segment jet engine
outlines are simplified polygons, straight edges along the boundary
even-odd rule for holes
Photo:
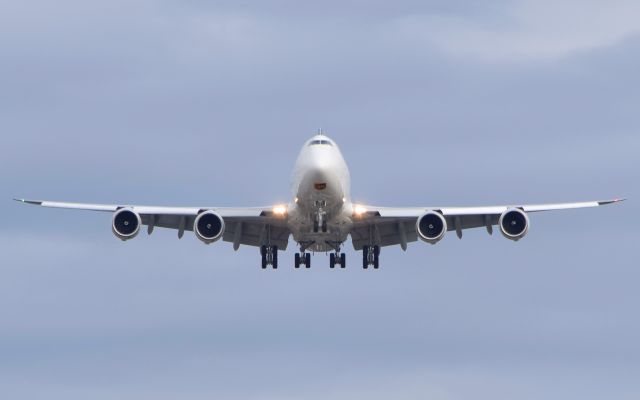
[[[446,220],[442,214],[434,211],[429,211],[418,218],[416,225],[417,233],[421,240],[429,243],[434,244],[441,240],[444,236],[447,230],[447,225]]]
[[[499,219],[499,224],[502,235],[509,239],[516,241],[525,236],[528,231],[529,225],[529,219],[526,213],[520,209],[516,208],[511,208],[502,213]]]
[[[112,230],[115,236],[124,241],[135,238],[139,232],[141,224],[142,224],[140,215],[131,209],[123,208],[114,213],[112,221]]]
[[[212,210],[201,212],[196,218],[194,224],[194,231],[198,239],[207,244],[213,243],[221,238],[225,230],[225,226],[223,218]]]

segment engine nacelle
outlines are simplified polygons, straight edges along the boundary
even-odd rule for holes
[[[140,215],[131,209],[124,208],[115,212],[112,219],[112,230],[115,236],[124,241],[135,238],[139,232],[142,224]]]
[[[212,243],[220,239],[223,235],[225,228],[225,226],[223,218],[212,210],[208,210],[201,213],[197,216],[194,222],[194,231],[197,238],[206,244]]]
[[[516,208],[511,208],[502,213],[499,219],[499,224],[502,235],[509,239],[516,241],[525,236],[529,228],[529,219],[526,213],[520,209]]]
[[[434,211],[429,211],[419,217],[416,223],[416,230],[419,238],[422,240],[431,244],[435,244],[443,238],[447,230],[447,225],[446,220],[442,214]]]

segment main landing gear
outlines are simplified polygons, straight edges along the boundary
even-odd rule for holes
[[[278,247],[263,245],[260,249],[262,265],[262,269],[266,269],[269,265],[274,269],[278,269]],[[378,258],[380,250],[378,246],[365,246],[363,249],[363,266],[366,270],[370,264],[376,269],[378,268]],[[335,252],[330,253],[330,261],[329,265],[332,270],[338,265],[342,269],[346,268],[346,257],[345,253],[340,253],[340,248],[336,247]],[[311,254],[304,251],[304,246],[300,252],[295,254],[295,268],[297,269],[303,266],[308,269],[311,267]]]
[[[374,270],[379,268],[379,259],[380,249],[378,245],[374,246],[363,246],[363,268],[366,269],[370,266],[373,266]]]
[[[277,269],[278,265],[278,250],[277,246],[267,246],[263,245],[260,250],[261,254],[262,262],[262,269],[266,269],[268,265],[271,265],[273,269]]]
[[[334,269],[336,264],[340,265],[340,268],[345,268],[346,266],[346,257],[345,253],[341,253],[335,252],[337,253],[331,253],[330,256],[330,268]]]
[[[310,268],[311,264],[311,254],[309,253],[302,252],[300,253],[296,253],[295,256],[295,265],[294,263],[295,269],[300,268],[301,264],[304,264],[305,268]]]

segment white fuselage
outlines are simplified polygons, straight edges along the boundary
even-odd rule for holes
[[[328,251],[336,249],[346,240],[352,225],[353,207],[350,196],[350,174],[346,163],[338,147],[334,141],[323,135],[317,135],[307,141],[300,152],[294,167],[291,185],[292,195],[294,199],[288,208],[287,217],[287,224],[293,235],[294,240],[303,247],[311,251]]]

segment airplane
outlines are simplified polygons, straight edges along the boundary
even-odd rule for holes
[[[340,251],[350,235],[355,251],[362,251],[362,267],[378,269],[381,247],[398,245],[406,251],[408,243],[420,240],[435,245],[450,231],[455,231],[459,239],[465,229],[485,227],[490,235],[496,225],[507,239],[518,241],[526,235],[530,227],[529,213],[601,206],[620,202],[625,199],[553,204],[467,207],[384,207],[356,204],[351,201],[349,169],[336,142],[320,132],[304,143],[294,167],[291,183],[291,201],[287,204],[262,207],[170,207],[117,204],[111,205],[13,199],[19,202],[47,207],[112,212],[111,226],[113,234],[123,241],[134,239],[145,224],[150,235],[156,227],[176,229],[180,239],[186,231],[193,231],[196,237],[206,245],[221,240],[232,243],[235,251],[242,245],[260,247],[262,269],[278,267],[278,252],[286,249],[291,235],[299,248],[294,261],[294,268],[311,267],[311,252],[330,252],[329,268],[346,268],[346,255]]]

